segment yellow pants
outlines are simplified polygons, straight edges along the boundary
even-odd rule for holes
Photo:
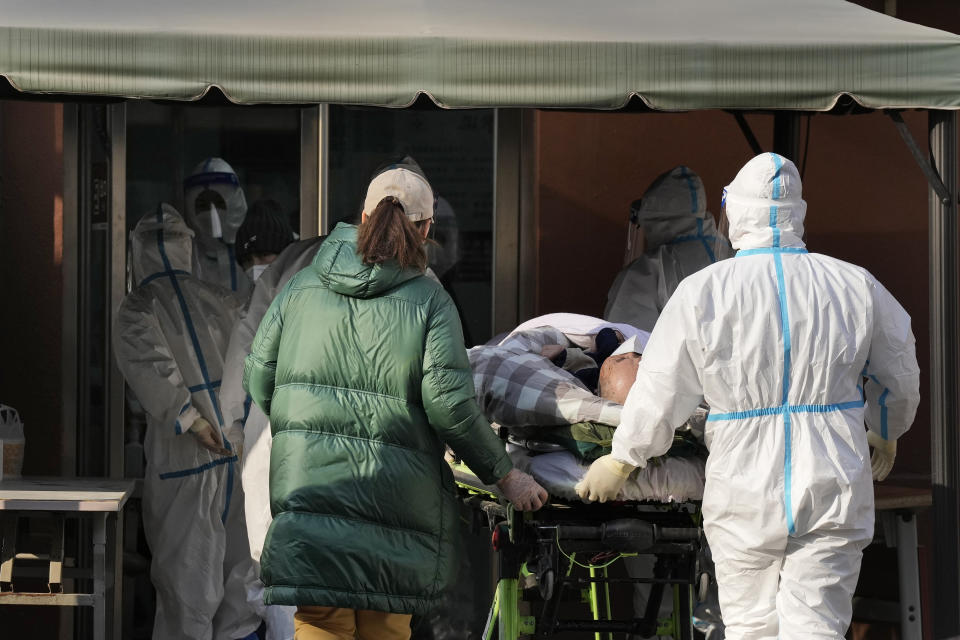
[[[294,616],[295,632],[295,640],[408,640],[411,635],[410,623],[411,615],[364,610],[318,606],[299,606]]]

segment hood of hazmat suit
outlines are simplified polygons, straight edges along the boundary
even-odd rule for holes
[[[137,287],[124,298],[115,319],[114,348],[119,368],[146,413],[147,429],[144,446],[147,463],[144,482],[143,515],[146,535],[153,556],[151,575],[158,596],[153,638],[239,638],[255,630],[260,622],[246,601],[244,584],[253,570],[243,525],[243,503],[234,444],[222,435],[223,419],[217,395],[229,333],[238,315],[239,303],[231,293],[200,281],[191,275],[192,232],[173,208],[164,204],[142,217],[131,234],[131,264]],[[219,433],[231,455],[221,456],[202,447],[187,431],[201,417]]]
[[[247,205],[237,174],[227,162],[220,158],[208,158],[195,166],[191,174],[184,182],[185,220],[196,235],[196,245],[197,275],[200,279],[243,294],[248,293],[252,285],[248,277],[237,265],[234,246],[237,232],[246,217]]]
[[[628,255],[631,260],[616,277],[609,291],[604,318],[609,321],[626,323],[648,331],[652,330],[660,311],[683,278],[716,261],[725,241],[718,238],[714,218],[706,209],[706,198],[702,180],[687,167],[679,166],[660,176],[651,184],[638,204],[632,207],[628,233]],[[632,259],[637,254],[640,235],[645,245],[642,254]]]
[[[822,255],[808,253],[802,240],[806,207],[796,166],[780,155],[767,153],[750,160],[726,189],[726,208],[736,257],[708,267],[683,280],[664,309],[648,343],[613,442],[613,458],[639,466],[668,449],[674,431],[704,398],[710,407],[705,436],[709,449],[703,505],[704,527],[715,560],[722,616],[731,637],[842,638],[851,617],[851,598],[858,578],[862,549],[872,539],[874,520],[872,480],[865,426],[888,439],[896,439],[911,426],[919,400],[919,373],[909,315],[887,290],[865,269]]]
[[[459,262],[459,231],[457,217],[450,203],[444,197],[436,197],[436,208],[431,229],[431,235],[434,242],[427,246],[430,267],[438,278],[442,280]]]
[[[224,375],[220,395],[225,421],[233,425],[230,431],[242,440],[244,453],[241,473],[243,486],[246,523],[250,551],[256,570],[248,587],[248,599],[261,616],[267,621],[267,640],[291,640],[294,633],[293,614],[296,608],[277,605],[267,606],[263,604],[263,585],[259,578],[259,563],[267,531],[272,520],[269,498],[269,471],[272,442],[268,418],[258,406],[252,403],[242,385],[244,360],[250,352],[254,336],[272,301],[295,274],[310,265],[324,239],[320,237],[296,242],[285,248],[256,281],[250,301],[233,329],[228,348]]]

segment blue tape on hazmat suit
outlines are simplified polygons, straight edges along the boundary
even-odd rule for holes
[[[223,359],[229,335],[239,310],[239,301],[227,291],[202,282],[191,275],[192,232],[173,208],[163,204],[140,220],[131,235],[131,263],[137,287],[122,302],[115,321],[114,348],[119,368],[147,414],[147,429],[144,446],[147,462],[144,483],[143,514],[146,537],[152,553],[151,578],[158,593],[153,638],[161,640],[186,637],[215,640],[240,639],[256,629],[260,621],[246,602],[245,585],[252,571],[243,521],[243,499],[237,464],[236,445],[223,435],[223,420],[217,395],[223,372]],[[204,448],[187,431],[201,417],[219,433],[231,455],[221,456]]]
[[[874,523],[873,489],[864,421],[868,428],[895,440],[911,426],[919,401],[919,374],[909,316],[891,294],[866,270],[826,256],[807,253],[802,238],[806,204],[802,199],[799,175],[792,162],[772,153],[752,159],[725,191],[730,242],[740,252],[685,279],[664,308],[649,341],[613,441],[613,458],[640,466],[669,448],[674,431],[704,398],[711,408],[705,436],[709,448],[703,504],[704,526],[716,565],[721,609],[728,638],[842,638],[851,618],[851,599],[858,577],[863,548],[872,539]]]

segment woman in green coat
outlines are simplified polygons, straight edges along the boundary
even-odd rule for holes
[[[261,558],[266,603],[294,605],[297,640],[369,639],[386,640],[410,638],[409,616],[431,610],[455,575],[454,543],[458,528],[458,513],[452,475],[443,458],[444,444],[449,445],[485,483],[495,483],[518,509],[538,509],[546,499],[546,492],[529,476],[513,468],[501,442],[478,409],[456,308],[442,287],[424,275],[427,260],[424,244],[432,220],[434,196],[424,176],[413,169],[393,166],[375,177],[368,187],[361,226],[339,224],[322,245],[312,265],[294,276],[266,313],[245,364],[244,387],[270,418],[273,435],[270,478],[272,521]]]

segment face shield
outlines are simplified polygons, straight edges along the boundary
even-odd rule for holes
[[[456,216],[449,202],[440,196],[436,201],[436,210],[431,228],[427,249],[430,266],[439,279],[441,278],[456,265],[459,260],[459,231]]]
[[[235,244],[236,234],[246,216],[247,204],[237,176],[226,162],[213,160],[202,164],[185,182],[185,200],[188,220],[201,238],[208,241],[218,240],[227,244]]]
[[[227,207],[225,200],[219,192],[208,189],[199,193],[194,200],[195,222],[199,228],[200,232],[209,237],[217,239],[223,239],[223,224],[221,215],[226,213]]]
[[[717,223],[717,232],[714,239],[714,254],[717,261],[723,260],[735,256],[735,252],[729,242],[729,221],[726,210],[727,189],[724,187],[722,195],[720,213]]]
[[[129,272],[133,279],[131,286],[137,286],[148,276],[172,270],[191,272],[194,233],[185,223],[178,212],[171,206],[163,203],[155,210],[145,214],[130,233],[128,261]]]

